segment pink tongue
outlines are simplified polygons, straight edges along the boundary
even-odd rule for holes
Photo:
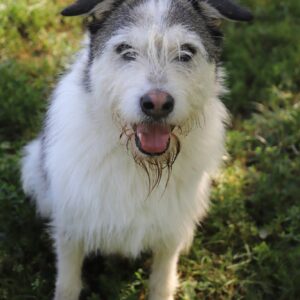
[[[158,154],[163,152],[168,148],[170,136],[170,128],[167,126],[159,124],[138,124],[136,132],[139,139],[142,150],[148,153],[153,154]]]

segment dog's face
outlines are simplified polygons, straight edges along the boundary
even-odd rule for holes
[[[91,65],[90,80],[91,91],[100,102],[104,91],[113,114],[117,115],[117,119],[124,131],[124,136],[130,138],[131,149],[135,155],[143,158],[148,157],[169,156],[171,152],[176,154],[178,145],[178,128],[185,129],[197,121],[203,105],[218,93],[217,87],[215,60],[210,56],[216,56],[218,50],[212,38],[207,37],[205,41],[214,52],[209,54],[199,33],[191,29],[192,24],[187,24],[179,15],[180,8],[172,2],[166,1],[146,1],[138,4],[127,11],[126,6],[117,13],[120,20],[124,14],[130,14],[130,19],[122,25],[102,44],[103,33],[95,34],[93,44],[93,60]],[[196,18],[194,11],[190,8],[190,18]]]
[[[89,25],[90,33],[90,59],[85,71],[85,86],[94,97],[93,108],[95,112],[107,107],[120,127],[121,136],[132,151],[136,160],[140,162],[149,162],[170,168],[180,150],[180,135],[187,134],[200,120],[203,106],[222,93],[220,73],[217,67],[219,59],[222,36],[216,22],[223,16],[233,19],[247,19],[247,11],[230,2],[229,8],[223,7],[224,3],[217,7],[218,1],[186,0],[127,0],[85,1],[80,0],[64,11],[65,15],[88,13],[94,16]],[[236,8],[235,15],[226,15],[228,9],[232,11],[232,7]]]

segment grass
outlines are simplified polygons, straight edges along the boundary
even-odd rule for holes
[[[206,299],[217,300],[242,299],[253,300],[268,299],[297,300],[300,296],[300,130],[300,37],[297,33],[300,25],[300,5],[298,0],[283,1],[277,0],[245,1],[254,11],[257,20],[251,24],[225,24],[226,36],[224,58],[229,74],[228,83],[232,92],[224,101],[233,115],[233,124],[228,133],[227,143],[228,153],[223,169],[215,182],[212,194],[212,208],[206,220],[199,228],[190,254],[181,258],[180,269],[181,286],[178,293],[178,300]],[[55,260],[45,224],[35,216],[34,208],[23,195],[19,180],[19,162],[21,147],[39,131],[49,95],[69,56],[78,49],[82,28],[80,19],[62,19],[57,12],[69,1],[5,0],[0,5],[0,243],[0,300],[52,299],[55,274]],[[148,255],[135,262],[113,257],[105,258],[99,256],[88,258],[84,267],[85,288],[82,298],[88,300],[145,299],[150,263]]]

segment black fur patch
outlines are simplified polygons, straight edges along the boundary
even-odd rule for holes
[[[221,52],[222,45],[223,35],[217,26],[214,26],[212,21],[205,13],[197,0],[193,0],[179,1],[173,0],[172,3],[168,18],[170,25],[177,24],[181,24],[185,26],[200,36],[201,39],[208,54],[210,60],[215,62],[219,61]]]

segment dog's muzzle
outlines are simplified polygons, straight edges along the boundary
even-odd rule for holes
[[[151,122],[137,124],[134,129],[135,133],[135,140],[137,148],[143,153],[147,155],[154,156],[161,155],[167,151],[169,147],[172,129],[171,125],[166,125],[164,121],[174,109],[174,99],[169,93],[156,89],[150,91],[141,97],[140,102],[140,107],[145,116],[151,120]]]

